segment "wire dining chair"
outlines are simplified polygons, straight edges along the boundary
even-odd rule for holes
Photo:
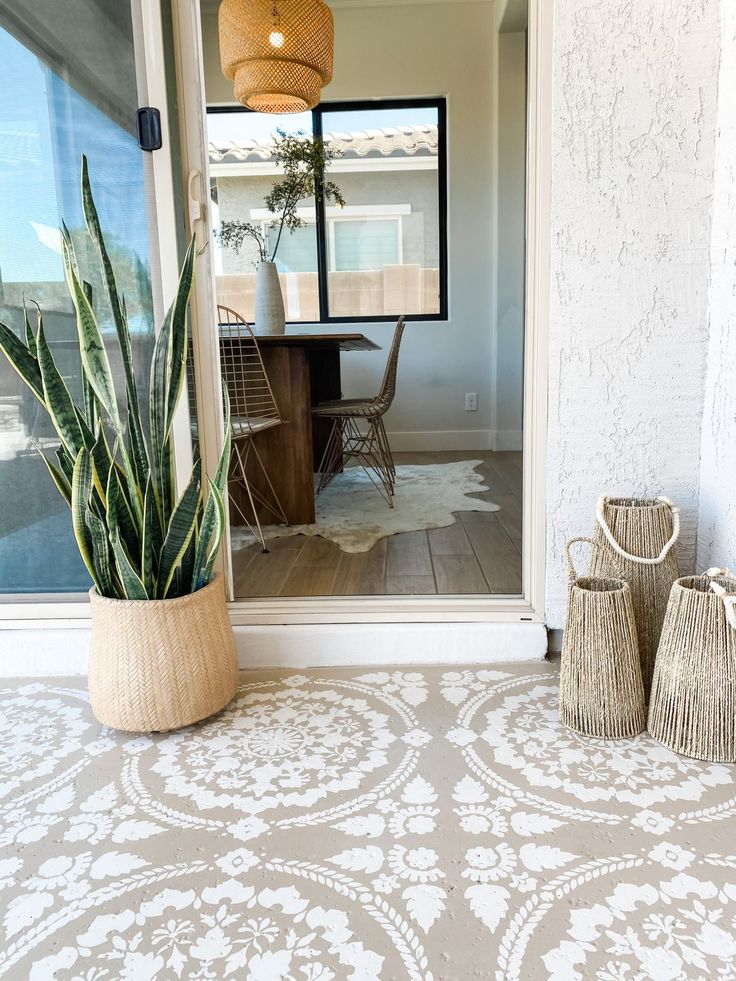
[[[383,417],[391,406],[395,395],[399,352],[405,325],[404,317],[400,317],[396,325],[379,393],[375,397],[366,399],[342,399],[318,404],[312,411],[315,417],[332,420],[332,426],[319,466],[317,494],[321,493],[351,460],[356,460],[391,508],[395,491],[396,470],[383,421]]]
[[[286,515],[256,445],[256,436],[260,433],[282,424],[283,420],[276,403],[256,338],[251,327],[240,314],[228,307],[218,305],[221,371],[228,390],[231,412],[232,450],[228,482],[243,489],[248,497],[251,513],[246,513],[234,495],[229,498],[251,532],[261,544],[262,551],[268,552],[258,514],[258,506],[270,513],[279,523],[288,524]],[[260,490],[248,476],[248,464],[251,458],[265,479]]]

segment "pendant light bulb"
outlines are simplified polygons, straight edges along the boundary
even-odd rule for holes
[[[281,30],[281,19],[275,2],[272,7],[272,29],[268,39],[271,46],[278,49],[284,46],[284,36]]]

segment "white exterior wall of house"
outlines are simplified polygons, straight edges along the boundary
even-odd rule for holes
[[[493,358],[495,313],[492,277],[489,272],[493,265],[493,7],[486,3],[435,4],[334,8],[336,45],[333,83],[324,91],[325,101],[446,95],[448,112],[449,282],[450,321],[411,323],[404,336],[397,396],[387,422],[396,449],[487,449],[494,439]],[[392,331],[392,324],[368,324],[363,331],[384,348],[375,354],[359,353],[343,358],[343,387],[346,396],[361,395],[378,388]],[[204,10],[203,35],[207,97],[211,103],[232,103],[232,86],[222,75],[218,57],[216,13]],[[465,392],[478,392],[478,412],[464,411]]]
[[[717,0],[653,0],[633,4],[625,0],[555,0],[554,55],[547,577],[547,617],[549,626],[561,627],[567,593],[561,554],[566,538],[592,530],[596,497],[601,493],[668,494],[683,511],[682,562],[685,571],[693,566],[698,507],[701,429],[708,348],[709,294],[721,5]],[[716,363],[729,344],[733,379],[733,315],[733,221],[727,229],[726,171],[733,168],[733,135],[724,130],[717,183],[716,254],[710,375],[706,418],[719,418],[707,439],[709,457],[702,484],[709,498],[714,496],[715,468],[730,463],[730,485],[734,479],[733,421],[734,389]],[[712,504],[702,511],[701,542],[720,539],[719,555],[734,558],[734,514]],[[727,117],[734,89],[721,92],[722,124],[734,125]]]
[[[710,333],[703,422],[697,559],[698,569],[726,565],[736,569],[736,184],[736,114],[733,109],[736,90],[736,3],[722,3],[722,32],[712,221],[710,303]]]

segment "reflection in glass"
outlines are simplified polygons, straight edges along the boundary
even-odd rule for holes
[[[0,319],[20,334],[23,329],[23,303],[37,302],[43,311],[45,332],[57,364],[74,398],[80,399],[80,370],[75,320],[64,277],[58,228],[63,220],[69,227],[103,332],[113,340],[114,331],[95,260],[85,233],[79,190],[81,154],[86,154],[101,220],[135,336],[134,360],[145,367],[152,340],[152,305],[144,164],[132,127],[137,100],[132,29],[128,4],[122,3],[106,12],[74,0],[53,6],[54,14],[39,24],[36,5],[26,0],[13,6],[11,23],[0,23],[0,185]],[[77,551],[66,505],[52,484],[37,449],[53,458],[57,438],[46,416],[4,358],[0,361],[0,592],[85,591],[91,584]],[[108,349],[114,372],[123,378],[114,340]]]

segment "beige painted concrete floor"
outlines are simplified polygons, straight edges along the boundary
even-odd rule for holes
[[[245,978],[257,981],[356,979],[594,979],[620,981],[736,977],[736,784],[733,767],[682,760],[644,736],[618,744],[585,740],[560,727],[556,717],[556,668],[548,663],[485,668],[244,673],[238,700],[218,718],[176,734],[132,738],[95,724],[80,680],[4,684],[0,738],[0,978],[82,981]]]

